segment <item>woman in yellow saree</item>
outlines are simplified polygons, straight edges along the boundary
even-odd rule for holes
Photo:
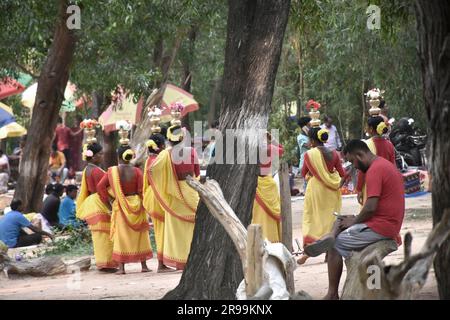
[[[340,157],[336,151],[327,148],[323,145],[328,139],[328,131],[319,127],[313,127],[309,132],[312,149],[305,154],[304,164],[302,170],[302,174],[308,181],[304,202],[303,221],[302,225],[303,243],[304,247],[314,242],[331,231],[335,220],[334,212],[340,212],[342,202],[340,188],[342,184],[345,173],[342,167]],[[308,256],[305,253],[297,262],[301,264],[305,263]]]
[[[151,200],[155,202],[155,207],[160,206],[164,212],[164,231],[162,247],[163,249],[162,256],[163,264],[180,270],[184,269],[190,250],[194,227],[196,211],[199,199],[198,193],[190,187],[188,185],[185,180],[188,175],[195,177],[199,177],[200,171],[195,149],[188,147],[184,147],[181,143],[183,139],[183,133],[180,126],[175,125],[168,128],[167,135],[171,147],[162,151],[154,161],[147,173],[150,186],[153,192],[154,196]]]
[[[149,173],[150,175],[150,168],[160,152],[165,149],[165,139],[163,135],[159,133],[153,133],[146,143],[148,149],[149,155],[145,164],[143,182],[143,205],[147,213],[151,216],[157,250],[158,267],[156,272],[160,273],[174,271],[174,270],[165,266],[163,262],[164,250],[164,240],[165,218],[165,212],[157,200],[150,184]]]
[[[142,204],[142,174],[141,170],[130,165],[134,153],[128,145],[121,145],[118,150],[119,162],[118,166],[110,167],[107,173],[100,182],[98,186],[98,191],[103,202],[109,206],[109,197],[107,189],[110,186],[112,190],[113,198],[110,236],[113,241],[113,251],[112,256],[113,260],[119,263],[119,267],[118,274],[125,274],[125,263],[136,262],[141,262],[142,272],[146,272],[150,271],[146,264],[146,260],[151,259],[153,255],[150,244],[149,233],[149,224],[145,210]]]
[[[76,202],[76,215],[78,219],[86,221],[92,234],[93,246],[96,265],[98,270],[107,272],[116,270],[117,266],[116,262],[112,260],[112,254],[113,244],[109,237],[110,231],[110,222],[111,214],[110,210],[101,200],[97,191],[97,185],[106,173],[99,167],[103,160],[102,146],[97,143],[85,145],[83,152],[83,157],[88,163],[83,172],[80,194],[78,196]]]
[[[272,175],[272,158],[275,153],[280,157],[281,157],[283,150],[282,145],[268,144],[268,163],[260,164],[260,173],[258,177],[257,188],[254,201],[252,215],[252,224],[257,224],[261,225],[263,236],[273,243],[277,242],[281,242],[281,219],[280,194],[276,183]],[[269,139],[272,138],[268,136]]]

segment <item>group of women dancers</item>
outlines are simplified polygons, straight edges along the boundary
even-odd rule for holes
[[[185,180],[188,175],[198,177],[200,172],[195,150],[187,145],[181,148],[182,152],[188,154],[191,161],[177,163],[172,160],[172,151],[174,146],[182,142],[184,136],[180,126],[175,125],[168,128],[167,133],[168,146],[166,149],[166,139],[161,133],[153,133],[146,143],[148,150],[148,157],[143,171],[130,163],[136,155],[128,144],[123,144],[117,149],[118,165],[109,168],[106,172],[100,168],[103,158],[102,146],[96,142],[84,146],[83,157],[88,163],[83,172],[81,189],[77,199],[77,218],[86,221],[91,231],[97,269],[107,272],[125,273],[125,263],[141,262],[142,272],[149,272],[146,261],[153,257],[149,232],[149,215],[153,225],[157,250],[158,266],[157,272],[167,272],[183,269],[186,263],[192,239],[197,205],[199,200],[198,194],[188,186]]]

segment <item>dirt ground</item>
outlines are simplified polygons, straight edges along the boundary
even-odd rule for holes
[[[182,274],[181,272],[161,274],[155,272],[157,264],[156,259],[151,259],[148,264],[153,271],[149,273],[140,273],[140,264],[133,264],[127,265],[127,275],[103,274],[96,271],[94,267],[78,276],[77,274],[38,278],[27,277],[23,278],[7,279],[0,277],[0,299],[138,299],[160,299],[167,292],[176,287]],[[413,236],[413,254],[419,251],[432,227],[431,216],[431,194],[419,197],[406,199],[407,214],[401,232],[402,236],[409,231]],[[327,269],[323,256],[308,259],[305,265],[297,267],[294,273],[296,290],[303,290],[307,292],[315,299],[320,299],[325,295],[327,288]],[[298,238],[301,244],[301,225],[303,202],[302,198],[293,198],[293,229],[294,239]],[[437,287],[433,270],[431,270],[426,283],[420,294],[419,299],[438,299]],[[358,213],[358,205],[355,197],[343,197],[343,214]],[[389,255],[386,259],[387,263],[396,264],[403,259],[403,246],[399,250]],[[341,283],[341,288],[345,278],[345,267]]]

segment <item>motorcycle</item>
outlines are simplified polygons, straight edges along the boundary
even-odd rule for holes
[[[419,131],[413,126],[414,120],[410,118],[401,118],[393,127],[389,137],[395,148],[397,164],[402,171],[407,169],[407,166],[411,166],[418,167],[426,165],[426,151],[427,135],[421,135]]]

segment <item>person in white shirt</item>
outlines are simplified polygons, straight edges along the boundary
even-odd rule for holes
[[[8,158],[3,152],[3,150],[0,150],[0,193],[6,193],[8,190],[8,184],[10,172],[9,162]]]
[[[324,124],[321,125],[321,128],[325,128],[329,131],[328,136],[329,137],[327,143],[324,144],[326,147],[332,150],[337,150],[339,151],[341,149],[342,145],[336,126],[333,125],[333,121],[331,117],[325,115],[324,118]]]

